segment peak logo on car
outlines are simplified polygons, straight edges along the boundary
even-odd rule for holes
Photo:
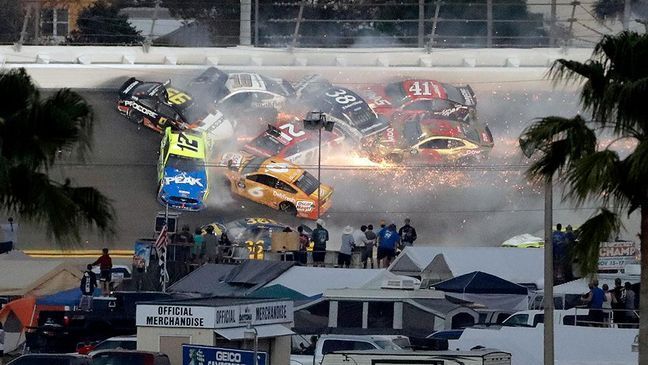
[[[195,178],[191,176],[189,176],[184,173],[178,175],[170,177],[165,177],[165,181],[166,185],[173,184],[171,183],[180,184],[197,185],[201,187],[204,187],[201,181],[201,178]]]

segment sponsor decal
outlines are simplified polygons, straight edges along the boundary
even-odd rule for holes
[[[144,114],[153,118],[157,118],[158,114],[150,110],[145,108],[136,102],[127,100],[128,101],[124,101],[124,106],[129,106],[138,111]]]
[[[166,185],[170,185],[171,183],[180,184],[197,185],[201,187],[204,187],[201,181],[201,178],[195,178],[191,176],[189,176],[185,173],[184,172],[180,174],[175,176],[169,177],[165,177],[165,183]]]
[[[296,204],[296,208],[298,211],[309,212],[313,211],[315,206],[314,202],[310,201],[297,201]]]
[[[254,187],[247,190],[248,194],[256,198],[260,198],[264,196],[264,188],[260,187]]]
[[[278,198],[284,200],[288,201],[294,204],[296,203],[296,199],[292,197],[289,196],[281,191],[273,190],[272,192],[273,196]]]
[[[132,83],[127,87],[123,90],[123,93],[129,93],[135,86],[139,84],[139,81],[135,81]]]
[[[286,163],[271,163],[266,165],[266,171],[268,171],[278,173],[287,173],[289,170],[289,165]]]
[[[459,89],[466,102],[466,104],[469,105],[475,105],[474,99],[473,98],[469,91],[469,90],[462,88]]]

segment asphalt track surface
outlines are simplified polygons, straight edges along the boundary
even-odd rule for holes
[[[529,233],[542,235],[543,219],[543,204],[542,187],[529,183],[523,174],[525,159],[520,155],[517,139],[521,132],[534,119],[548,114],[571,116],[579,110],[574,92],[520,90],[513,92],[499,92],[473,84],[478,100],[478,114],[481,121],[488,124],[494,136],[495,146],[488,161],[478,166],[461,170],[415,166],[408,168],[378,167],[365,161],[342,155],[327,158],[322,169],[322,181],[334,187],[333,207],[324,217],[334,246],[338,244],[341,229],[348,224],[357,227],[368,222],[376,225],[382,220],[400,225],[405,217],[410,217],[418,232],[418,245],[433,245],[496,246],[514,235]],[[152,236],[154,216],[164,208],[156,201],[156,172],[160,135],[131,123],[118,114],[115,107],[116,91],[79,91],[93,105],[96,116],[93,153],[85,164],[68,157],[51,173],[54,179],[70,178],[75,184],[94,186],[111,198],[117,213],[117,236],[108,240],[86,231],[80,246],[87,248],[131,248],[136,238]],[[225,222],[244,217],[267,217],[292,224],[300,221],[262,205],[231,196],[225,184],[221,168],[211,167],[209,208],[199,213],[181,213],[180,223],[194,227],[215,221]],[[560,189],[555,189],[554,222],[577,225],[593,213],[592,204],[575,209],[572,203],[560,201]],[[55,248],[42,226],[20,222],[19,248]],[[636,217],[625,224],[629,232],[637,232]]]

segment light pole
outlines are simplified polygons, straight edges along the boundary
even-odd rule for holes
[[[325,113],[318,111],[307,112],[306,118],[303,121],[304,125],[304,129],[311,130],[318,129],[318,160],[317,177],[318,181],[317,196],[317,218],[320,219],[320,205],[321,183],[321,161],[322,139],[322,128],[327,131],[331,132],[333,130],[335,122],[327,120]]]
[[[248,323],[246,330],[244,332],[244,338],[249,340],[253,340],[253,365],[258,365],[258,332],[256,328],[251,325],[251,323]],[[266,364],[261,364],[264,365]]]

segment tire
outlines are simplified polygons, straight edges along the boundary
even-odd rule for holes
[[[128,119],[135,124],[140,125],[144,124],[143,123],[144,118],[142,114],[136,111],[134,111],[131,109],[128,114]]]
[[[297,215],[297,210],[293,204],[289,202],[285,201],[279,204],[279,210],[285,213],[295,216]]]

